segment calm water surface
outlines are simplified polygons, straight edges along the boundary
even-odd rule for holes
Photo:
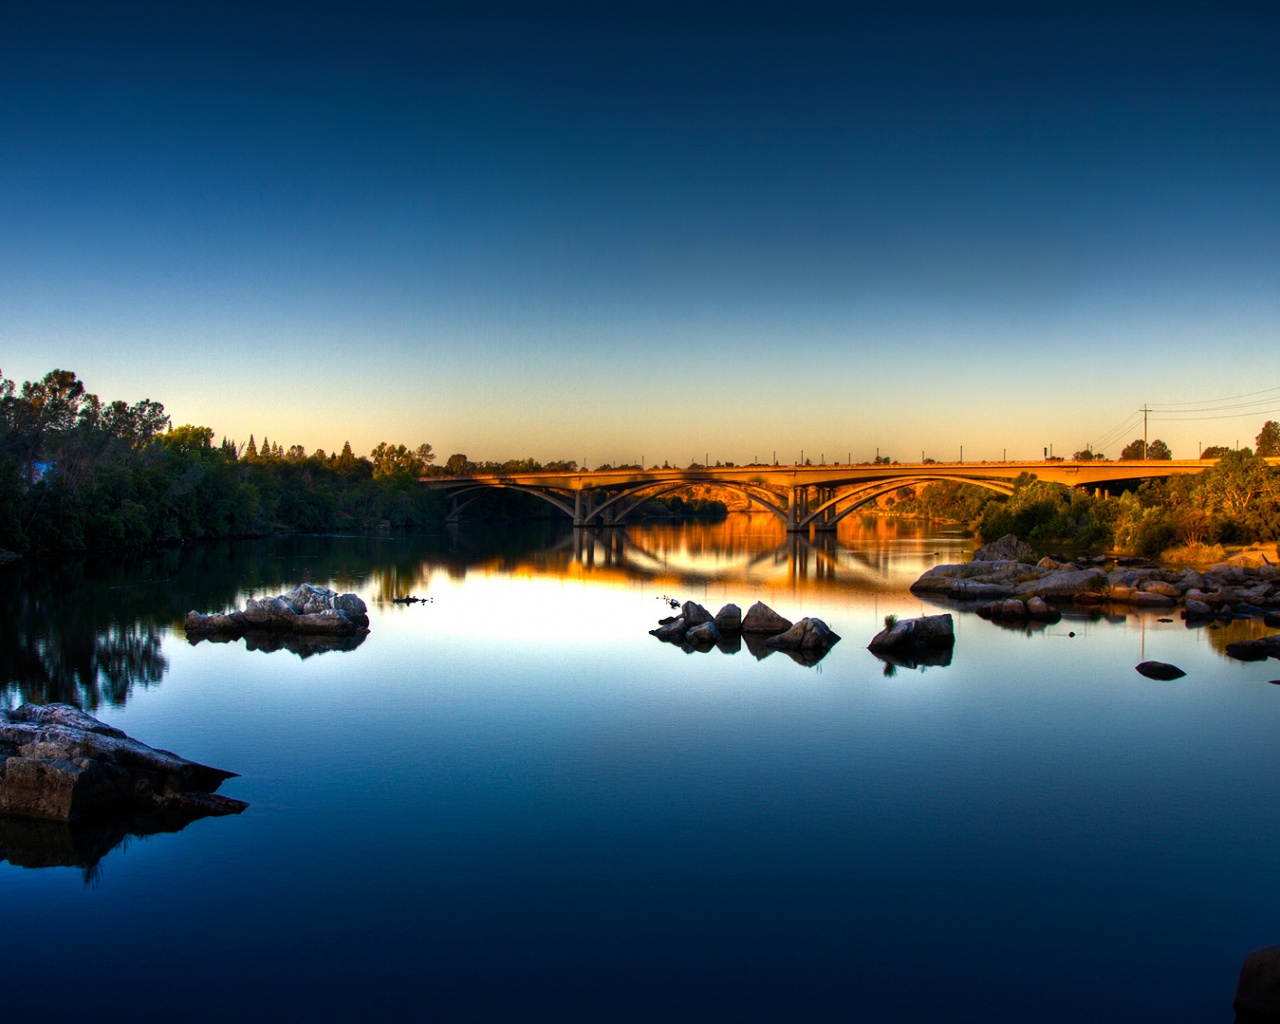
[[[1226,1021],[1244,952],[1280,939],[1280,685],[1280,665],[1229,662],[1220,647],[1251,627],[1191,630],[1153,614],[1073,619],[1028,634],[958,613],[952,664],[921,669],[886,666],[864,649],[885,616],[936,612],[905,589],[927,566],[967,558],[970,542],[934,527],[890,520],[847,521],[835,543],[788,542],[772,519],[732,515],[724,524],[636,527],[613,535],[474,527],[448,538],[299,538],[161,552],[124,563],[15,564],[0,571],[0,680],[6,701],[71,700],[149,744],[242,773],[222,790],[251,803],[248,812],[102,849],[4,832],[0,908],[6,927],[6,1019],[31,1019],[57,1005],[97,1021],[498,1020]],[[360,593],[370,605],[372,634],[354,650],[249,650],[245,642],[188,644],[179,626],[186,609],[219,610],[306,580]],[[846,639],[815,667],[748,651],[689,654],[648,637],[669,596],[821,616]],[[1189,673],[1177,682],[1148,681],[1133,670],[1142,659],[1173,661]],[[410,592],[431,600],[403,607],[388,599]]]

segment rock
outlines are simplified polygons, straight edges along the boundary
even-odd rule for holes
[[[300,615],[319,612],[332,608],[334,599],[338,596],[334,591],[309,584],[302,584],[285,594],[281,595],[279,599],[289,604],[293,611]]]
[[[1019,620],[1027,617],[1027,607],[1025,603],[1015,598],[1010,598],[1001,603],[1001,618],[1008,620]]]
[[[692,601],[686,601],[681,608],[681,614],[686,623],[690,627],[713,621],[713,616],[704,606]]]
[[[1035,559],[1034,549],[1028,544],[1019,540],[1014,534],[1007,534],[997,540],[977,549],[972,557],[972,562],[1003,561],[1011,561],[1030,563]]]
[[[650,634],[664,641],[677,641],[682,640],[689,626],[682,617],[678,617],[656,629],[650,630]]]
[[[785,650],[827,650],[842,638],[833,632],[822,619],[806,617],[800,620],[784,633],[766,639],[767,646]]]
[[[1241,552],[1227,559],[1226,564],[1234,568],[1251,569],[1258,569],[1272,563],[1263,552],[1255,550]]]
[[[1271,637],[1230,643],[1225,646],[1225,653],[1232,658],[1243,661],[1260,661],[1270,657],[1280,658],[1280,634]]]
[[[1047,556],[1043,556],[1036,564],[1037,568],[1048,570],[1057,570],[1062,568],[1062,564]]]
[[[1194,599],[1187,599],[1184,605],[1184,618],[1189,619],[1205,619],[1212,618],[1215,614],[1211,606],[1204,602]]]
[[[684,638],[686,643],[696,646],[705,646],[709,647],[719,643],[723,639],[713,620],[709,620],[690,627],[686,632]]]
[[[1267,612],[1263,617],[1264,624],[1270,627],[1280,627],[1280,612]]]
[[[1139,607],[1170,607],[1177,603],[1176,599],[1162,594],[1143,591],[1136,591],[1133,598],[1133,603]]]
[[[1162,580],[1149,580],[1139,585],[1140,591],[1176,599],[1182,596],[1182,591],[1176,586]]]
[[[1237,1024],[1280,1024],[1280,946],[1269,946],[1253,950],[1246,955],[1241,970],[1233,1003]]]
[[[723,606],[717,613],[714,618],[715,625],[721,634],[734,634],[742,631],[742,616],[741,609],[735,604],[730,603]]]
[[[367,614],[367,607],[364,601],[357,595],[353,593],[345,593],[334,596],[332,603],[334,609],[350,614]]]
[[[205,615],[192,610],[187,614],[184,625],[189,636],[239,636],[251,631],[272,631],[332,635],[351,635],[368,632],[369,621],[365,602],[355,594],[339,594],[329,589],[308,584],[303,584],[277,597],[250,598],[246,603],[245,610]]]
[[[1033,597],[1027,600],[1025,607],[1029,616],[1035,619],[1050,622],[1058,622],[1061,618],[1061,613],[1050,606],[1040,597]]]
[[[1087,594],[1101,595],[1107,586],[1107,575],[1097,568],[1078,570],[1067,570],[1052,572],[1040,579],[1030,580],[1020,584],[1015,589],[1015,595],[1076,600]]]
[[[192,819],[210,814],[240,813],[247,805],[240,801],[213,794],[222,782],[236,774],[193,762],[147,746],[67,704],[26,705],[11,711],[0,710],[0,813],[43,820],[70,821],[85,817],[135,811],[191,813]]]
[[[757,601],[748,610],[742,621],[742,632],[748,634],[761,634],[773,636],[783,633],[791,628],[793,623],[776,612],[761,602]]]
[[[299,615],[288,602],[279,597],[266,597],[247,600],[243,615],[249,627],[260,629],[292,629]]]
[[[1136,666],[1136,671],[1148,678],[1160,680],[1171,680],[1183,677],[1186,673],[1179,668],[1171,664],[1155,661],[1146,661]]]
[[[888,626],[873,638],[868,647],[872,652],[909,650],[954,645],[954,626],[951,614],[945,613],[940,615],[926,616],[898,621],[893,626]]]
[[[0,549],[0,565],[20,559],[22,557],[20,554],[4,549]]]

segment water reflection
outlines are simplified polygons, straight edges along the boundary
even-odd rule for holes
[[[283,650],[305,659],[318,654],[355,651],[367,638],[368,633],[348,636],[331,636],[311,634],[303,635],[279,632],[261,631],[250,631],[241,635],[188,635],[188,642],[192,647],[204,643],[217,644],[236,643],[242,638],[248,651],[274,653]]]
[[[202,814],[171,811],[160,814],[135,814],[69,822],[28,820],[0,815],[0,861],[25,868],[71,867],[79,869],[86,884],[95,884],[99,878],[101,860],[116,847],[127,844],[129,840],[155,834],[179,832]]]

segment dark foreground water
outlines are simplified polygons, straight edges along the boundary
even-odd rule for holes
[[[722,525],[649,528],[584,542],[557,531],[416,539],[310,538],[164,552],[125,564],[12,565],[0,571],[0,679],[7,701],[69,699],[150,744],[241,773],[222,792],[251,802],[246,814],[111,845],[9,831],[0,884],[5,956],[4,1019],[171,1020],[703,1021],[707,1020],[1227,1022],[1238,968],[1249,948],[1280,941],[1280,685],[1280,664],[1234,664],[1219,653],[1227,634],[1146,616],[1066,620],[1028,635],[959,614],[953,663],[919,670],[887,667],[864,649],[885,615],[933,612],[904,589],[927,565],[967,557],[968,542],[912,523],[846,523],[837,545],[788,544],[772,521],[735,515]],[[250,651],[244,643],[188,645],[178,624],[186,609],[216,610],[305,580],[359,591],[371,605],[372,634],[351,651]],[[666,595],[821,616],[846,639],[810,668],[779,654],[689,654],[649,637]],[[1173,661],[1189,673],[1177,682],[1148,681],[1133,670],[1142,659]],[[406,592],[430,597],[427,604],[391,605]]]

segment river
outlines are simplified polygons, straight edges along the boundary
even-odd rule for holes
[[[0,904],[7,930],[5,1016],[28,1020],[55,1007],[96,1021],[487,1020],[679,1021],[746,1020],[1226,1022],[1243,954],[1280,939],[1280,689],[1276,662],[1237,664],[1220,653],[1227,639],[1259,632],[1255,625],[1191,629],[1154,613],[1071,615],[1045,629],[1008,629],[959,612],[951,663],[915,668],[888,666],[864,649],[886,616],[937,613],[906,588],[929,565],[968,558],[971,540],[925,523],[851,516],[828,541],[788,540],[771,517],[732,515],[724,523],[651,525],[578,536],[548,524],[511,528],[474,524],[438,537],[297,537],[173,548],[113,561],[78,560],[0,567],[0,684],[9,707],[27,700],[70,700],[146,743],[239,773],[221,791],[250,803],[246,812],[116,844],[0,823]],[[352,649],[251,649],[245,642],[188,644],[180,625],[187,609],[220,610],[306,581],[358,592],[370,606],[371,634]],[[815,666],[743,648],[692,654],[648,636],[672,598],[743,607],[761,599],[790,618],[818,615],[845,638]],[[1133,671],[1148,658],[1179,664],[1186,678],[1158,683]]]

